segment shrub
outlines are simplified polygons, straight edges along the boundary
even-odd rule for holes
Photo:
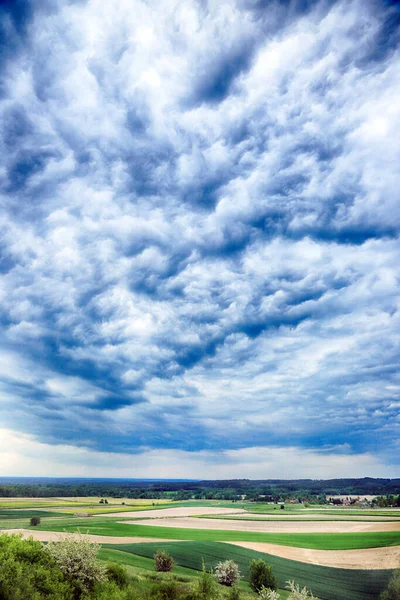
[[[69,585],[64,579],[62,572],[52,558],[43,551],[42,544],[32,539],[24,540],[18,535],[0,535],[0,600],[15,600],[22,599],[43,600],[70,600],[72,591]]]
[[[151,594],[151,598],[159,600],[177,600],[181,595],[181,587],[177,582],[173,580],[163,581],[152,587]]]
[[[90,542],[88,538],[81,534],[77,534],[67,537],[61,538],[59,542],[50,542],[46,545],[45,550],[55,561],[66,578],[74,588],[75,597],[79,598],[85,593],[92,590],[95,584],[106,580],[105,568],[97,562],[96,557],[100,546],[99,544]]]
[[[287,600],[305,600],[307,599],[318,600],[318,598],[314,596],[311,591],[307,590],[307,587],[300,588],[299,584],[295,584],[295,581],[287,581],[287,585],[286,588],[290,590],[290,594]]]
[[[395,570],[389,582],[388,587],[380,596],[381,600],[400,600],[400,570]]]
[[[215,575],[218,582],[223,585],[231,586],[237,582],[240,578],[240,574],[238,565],[232,560],[228,560],[221,562],[219,562],[215,568]]]
[[[159,572],[167,572],[171,571],[174,565],[174,561],[167,551],[159,550],[154,554],[155,570]]]
[[[194,592],[193,596],[194,600],[217,600],[219,597],[219,593],[218,586],[212,572],[213,571],[207,572],[203,561],[202,573],[197,582]]]
[[[41,521],[40,517],[36,516],[32,516],[30,520],[30,524],[31,526],[35,526],[39,525]]]
[[[278,592],[269,588],[262,587],[258,594],[258,599],[261,600],[279,600],[280,596]]]
[[[120,588],[125,587],[128,583],[128,576],[127,569],[122,565],[118,563],[108,563],[106,569],[106,575],[109,581],[115,582]]]
[[[229,592],[226,597],[226,600],[240,600],[240,592],[238,586],[234,585],[230,588]]]
[[[265,561],[261,559],[251,560],[249,567],[250,571],[249,582],[251,587],[254,591],[258,593],[263,587],[271,589],[276,590],[278,586],[276,578],[273,573],[271,565],[267,565]]]

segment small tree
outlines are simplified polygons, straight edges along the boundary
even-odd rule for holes
[[[46,545],[45,549],[53,558],[66,578],[74,588],[75,594],[77,598],[92,590],[96,583],[102,582],[106,579],[104,567],[97,562],[96,557],[100,548],[100,544],[90,542],[89,538],[81,534],[68,536],[64,536],[57,542],[50,542]]]
[[[271,589],[276,590],[278,586],[276,578],[272,571],[272,567],[265,562],[264,560],[260,559],[256,559],[251,561],[249,567],[250,571],[249,582],[251,587],[255,592],[259,593],[263,587]]]
[[[388,587],[380,596],[381,600],[400,600],[400,569],[393,572],[393,574],[389,582]]]
[[[223,585],[229,586],[229,587],[236,583],[240,578],[240,574],[238,565],[232,560],[227,560],[222,562],[219,562],[215,568],[215,575],[218,582]]]
[[[287,600],[319,600],[317,597],[313,596],[312,592],[306,589],[306,587],[300,588],[299,584],[297,584],[293,581],[286,581],[287,585],[286,588],[290,590],[290,594]]]
[[[154,555],[155,570],[159,572],[167,572],[171,571],[174,565],[174,561],[167,551],[162,550],[158,550]]]
[[[32,516],[30,520],[30,525],[33,526],[37,526],[39,525],[41,521],[40,517],[36,516]]]

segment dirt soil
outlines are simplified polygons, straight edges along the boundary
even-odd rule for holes
[[[337,568],[350,569],[363,569],[367,570],[380,569],[392,569],[399,568],[400,564],[400,546],[387,547],[350,550],[321,550],[298,548],[265,543],[239,542],[231,542],[231,544],[258,551],[271,554],[285,558],[306,563]]]
[[[186,517],[202,515],[227,515],[248,514],[245,510],[241,509],[210,507],[176,507],[172,508],[168,508],[155,510],[145,510],[130,512],[122,512],[98,514],[95,517],[109,517],[134,518],[141,519],[145,518],[152,519],[158,519],[168,517]]]
[[[147,519],[139,521],[130,520],[122,522],[126,524],[138,524],[156,527],[158,526],[176,528],[200,529],[268,533],[339,533],[372,532],[400,531],[400,522],[372,522],[360,521],[356,522],[326,521],[285,522],[281,521],[250,521],[205,519],[196,519],[185,517],[181,518],[167,518]]]

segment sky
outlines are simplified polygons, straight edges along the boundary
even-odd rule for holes
[[[400,3],[381,0],[142,0],[1,0],[0,15],[0,475],[192,478],[400,477],[400,434]]]

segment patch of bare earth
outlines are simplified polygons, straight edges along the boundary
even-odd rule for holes
[[[141,525],[156,527],[158,526],[176,528],[184,528],[206,530],[233,531],[267,533],[340,533],[373,532],[400,531],[400,522],[345,522],[337,521],[319,522],[315,521],[295,522],[271,521],[250,521],[207,519],[194,519],[185,517],[181,518],[171,518],[147,519],[139,521]],[[137,524],[137,521],[131,520],[129,521],[122,521],[126,524]]]
[[[130,512],[124,512],[97,514],[96,517],[119,517],[123,518],[128,517],[140,519],[146,518],[151,519],[157,519],[169,517],[173,518],[178,517],[186,517],[204,515],[226,515],[247,514],[245,510],[241,509],[210,507],[176,507],[154,510],[145,510]]]
[[[399,568],[400,562],[400,546],[349,550],[320,550],[290,547],[266,543],[240,542],[230,542],[231,544],[292,560],[323,566],[347,569],[361,569],[365,570],[382,569],[392,569]]]
[[[57,532],[33,530],[15,529],[10,529],[6,530],[0,530],[0,534],[21,534],[24,539],[32,538],[38,541],[46,542],[51,541],[59,541],[66,537],[73,537],[77,534],[62,532],[64,533]],[[140,537],[129,537],[107,536],[88,534],[84,536],[92,542],[111,544],[126,544],[152,542],[165,542],[166,540],[164,539]],[[167,540],[169,541],[181,541],[179,540]]]

